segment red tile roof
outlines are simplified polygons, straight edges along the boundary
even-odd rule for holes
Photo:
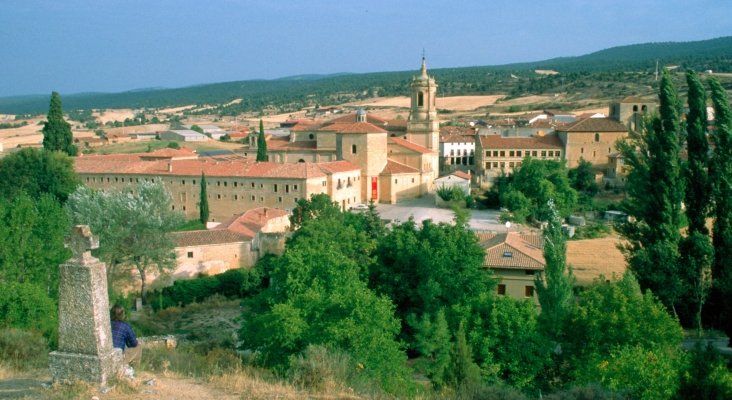
[[[345,160],[339,160],[341,161],[323,162],[317,164],[323,172],[327,174],[331,174],[335,173],[356,171],[360,172],[360,168],[354,164],[349,161]]]
[[[265,207],[261,207],[245,211],[247,212],[234,216],[217,226],[213,231],[218,231],[223,230],[233,232],[239,235],[244,236],[250,239],[254,238],[257,232],[261,231],[271,219],[287,216],[288,212],[280,209]]]
[[[313,140],[290,142],[288,138],[273,138],[267,141],[267,145],[269,150],[296,150],[313,149],[317,149],[317,142]]]
[[[380,174],[387,175],[410,174],[419,173],[419,170],[409,166],[391,160],[387,160],[387,164]]]
[[[170,234],[176,247],[182,247],[219,244],[243,242],[252,239],[248,237],[229,230],[197,230],[195,231],[190,231],[174,232]]]
[[[456,171],[450,174],[451,175],[470,181],[471,180],[471,176],[470,174],[463,171]]]
[[[554,150],[563,148],[562,142],[557,135],[553,134],[539,137],[505,137],[498,135],[490,135],[480,136],[481,146],[485,149],[552,149]]]
[[[567,125],[563,127],[558,127],[556,130],[566,132],[627,132],[628,128],[624,125],[616,120],[609,118],[590,118],[586,119],[583,119]]]
[[[416,144],[405,139],[394,137],[389,137],[389,143],[398,145],[402,147],[410,150],[416,152],[424,154],[431,154],[436,153],[430,149],[420,145]]]
[[[489,268],[543,270],[545,265],[545,261],[543,255],[543,238],[539,235],[524,235],[514,232],[495,234],[496,233],[478,234],[479,243],[485,250],[484,266]]]
[[[366,122],[356,122],[352,123],[341,123],[331,124],[321,127],[320,130],[329,131],[333,131],[339,133],[387,133],[387,131],[373,124]]]

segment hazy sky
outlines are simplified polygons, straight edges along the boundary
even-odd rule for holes
[[[499,64],[540,60],[554,57],[580,55],[618,45],[664,41],[690,41],[732,35],[732,0],[566,0],[544,1],[510,0],[381,1],[317,0],[303,1],[261,0],[1,0],[0,5],[0,96],[49,93],[53,90],[66,94],[90,91],[113,92],[152,87],[182,87],[196,84],[319,73],[391,71],[417,69],[424,47],[430,68]]]

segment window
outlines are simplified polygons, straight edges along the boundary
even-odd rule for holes
[[[233,186],[236,187],[238,187],[238,182],[233,182]]]
[[[420,107],[424,105],[424,94],[423,92],[419,92],[418,94],[417,105],[420,106]]]
[[[298,185],[296,184],[294,185],[293,186],[293,190],[296,190],[294,191],[298,190]]]
[[[516,151],[516,156],[518,157],[522,157],[522,151]]]
[[[585,153],[584,152],[584,148],[582,146],[581,150],[581,154]]]
[[[491,169],[491,162],[485,162],[485,168],[487,169]]]
[[[509,167],[512,168],[514,167],[515,163],[513,162],[509,162]]]
[[[511,157],[515,157],[515,151],[511,150],[513,151],[509,151],[509,156]]]
[[[600,141],[600,137],[599,133],[595,133],[595,142],[599,142]]]
[[[535,149],[533,152],[532,150],[532,156],[535,157],[536,157],[538,153]]]
[[[536,270],[525,270],[525,275],[535,275]]]
[[[290,189],[290,185],[288,184],[286,184],[285,187],[285,193],[289,193]]]
[[[234,196],[234,200],[238,200],[238,195],[235,194]]]
[[[188,251],[187,254],[187,258],[192,258],[194,257],[194,253],[192,251]]]
[[[281,203],[283,202],[283,197],[279,196],[281,197],[278,197],[278,202]]]
[[[228,182],[224,181],[224,187],[227,187]]]
[[[254,195],[251,196],[251,201],[255,201],[256,199]]]
[[[525,286],[525,297],[533,297],[534,295],[534,287],[532,286]]]
[[[512,258],[513,253],[510,251],[504,251],[502,256],[505,258]]]
[[[194,180],[196,179],[192,180],[192,184],[195,185],[196,185],[196,180]]]
[[[546,151],[541,151],[541,156],[542,158],[546,157]]]
[[[186,206],[182,206],[182,210],[185,211],[186,211]]]
[[[185,185],[185,180],[182,180],[182,185]]]
[[[497,294],[500,295],[505,295],[506,293],[506,285],[504,284],[498,284],[497,289]]]
[[[494,150],[493,153],[493,157],[498,157],[499,152]]]
[[[253,181],[251,184],[251,188],[255,188],[255,184]]]
[[[260,197],[260,202],[264,202],[264,197]]]
[[[415,178],[412,178],[411,181],[413,184],[415,182]]]
[[[217,199],[221,199],[221,195],[219,194],[215,195],[217,196]]]
[[[398,183],[398,179],[395,179],[394,182],[396,185]]]
[[[491,152],[490,151],[486,151],[485,154],[486,157],[490,157]]]
[[[352,153],[352,154],[356,154],[357,152],[357,145],[355,144],[353,144],[351,149]]]
[[[260,183],[260,189],[263,189],[263,183]]]
[[[500,151],[499,153],[500,157],[505,157],[505,151]]]
[[[273,189],[274,193],[277,193],[278,191],[278,184],[273,184]]]
[[[309,139],[312,140],[314,139],[314,133],[313,135],[312,133],[308,135]]]
[[[219,181],[216,182],[218,187],[219,185],[220,187],[221,182]]]

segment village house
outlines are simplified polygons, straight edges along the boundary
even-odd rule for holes
[[[467,171],[474,170],[475,166],[475,129],[471,127],[465,127],[445,126],[440,129],[439,169],[441,173],[448,173],[457,170]]]
[[[476,135],[476,182],[482,186],[489,186],[501,174],[509,174],[513,172],[514,168],[519,167],[525,157],[550,160],[562,160],[564,156],[564,148],[561,141],[557,135],[522,137],[506,137],[499,135]]]
[[[191,231],[176,232],[172,234],[175,245],[177,265],[173,275],[173,279],[192,278],[202,274],[212,275],[221,273],[234,268],[252,268],[260,258],[266,254],[281,255],[284,251],[285,241],[289,227],[289,211],[266,207],[259,207],[234,216],[212,229]]]
[[[567,161],[567,168],[575,168],[581,159],[588,161],[599,170],[605,170],[610,162],[609,157],[615,150],[615,142],[628,136],[628,127],[613,118],[588,118],[557,128],[557,134],[561,140],[564,147],[564,154]]]
[[[505,233],[477,233],[479,244],[485,250],[484,267],[491,269],[498,281],[497,294],[511,297],[515,299],[530,299],[538,305],[538,299],[535,292],[535,276],[543,272],[546,264],[543,254],[543,239],[541,235],[535,234],[523,234],[516,232],[509,232]]]

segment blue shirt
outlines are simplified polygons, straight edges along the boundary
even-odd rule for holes
[[[113,347],[118,348],[123,350],[127,347],[136,347],[138,344],[137,339],[130,325],[123,321],[117,321],[113,320],[111,323],[111,329],[113,341]]]

